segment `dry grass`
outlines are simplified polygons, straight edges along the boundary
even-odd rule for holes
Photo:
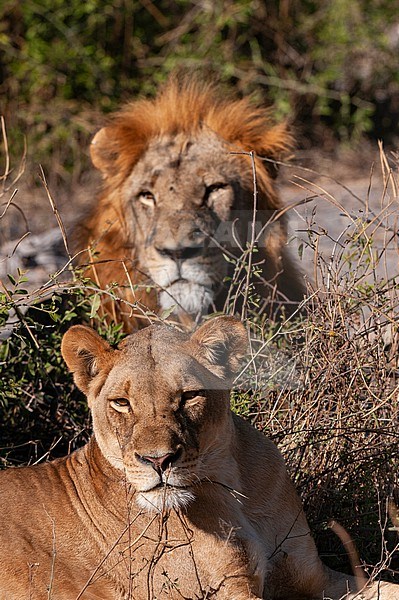
[[[340,567],[345,553],[336,538],[325,530],[329,519],[336,519],[350,532],[361,549],[363,561],[372,564],[379,555],[378,569],[384,570],[391,561],[392,569],[397,567],[397,536],[389,525],[388,499],[396,492],[399,460],[399,419],[398,406],[399,384],[398,328],[399,312],[399,289],[395,276],[399,254],[397,229],[398,181],[396,156],[391,169],[381,146],[380,151],[383,180],[378,213],[371,208],[367,196],[363,201],[363,208],[353,216],[327,190],[304,179],[300,182],[307,195],[321,196],[348,217],[348,224],[339,236],[332,237],[329,231],[319,226],[313,211],[307,223],[306,255],[312,257],[314,278],[308,289],[308,297],[304,304],[305,318],[288,320],[278,325],[260,321],[255,308],[249,309],[246,316],[252,328],[252,360],[242,372],[241,387],[252,390],[250,398],[245,393],[236,397],[238,411],[242,409],[253,422],[277,442],[285,457],[305,505],[308,516],[317,532],[321,551],[330,555],[330,564]]]

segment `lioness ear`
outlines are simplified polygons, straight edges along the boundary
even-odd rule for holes
[[[104,178],[109,177],[114,172],[115,162],[117,155],[117,150],[115,141],[110,127],[104,127],[97,132],[92,141],[90,147],[90,153],[93,164],[98,170],[100,170]]]
[[[71,327],[64,335],[61,346],[61,353],[69,369],[74,374],[74,380],[78,388],[87,395],[90,382],[99,372],[99,371],[110,363],[114,352],[107,342],[97,334],[94,330],[89,327],[81,325],[77,325]]]
[[[201,356],[205,358],[208,364],[208,368],[216,375],[224,379],[231,380],[238,371],[241,360],[247,351],[248,343],[248,335],[243,323],[234,317],[224,316],[220,316],[208,321],[197,330],[191,337],[199,346],[199,360]]]

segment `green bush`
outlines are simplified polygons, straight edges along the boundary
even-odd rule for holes
[[[7,316],[14,325],[13,333],[0,343],[0,460],[6,465],[32,462],[64,455],[68,452],[82,445],[90,436],[90,423],[86,399],[74,386],[72,376],[68,374],[60,351],[62,336],[71,325],[89,321],[93,312],[91,299],[80,286],[66,286],[58,292],[53,292],[47,300],[35,302],[26,312],[20,309],[33,299],[23,287],[25,276],[16,281],[11,277],[9,283],[3,287],[4,292],[0,293],[0,327],[5,324]],[[111,344],[119,341],[121,326],[111,325],[104,330],[104,326],[99,319],[96,325]]]

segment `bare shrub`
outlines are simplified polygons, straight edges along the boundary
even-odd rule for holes
[[[339,541],[326,527],[329,520],[334,518],[351,533],[366,564],[378,563],[380,569],[386,569],[395,556],[397,539],[389,530],[387,502],[396,487],[399,460],[398,395],[399,391],[398,348],[399,290],[396,278],[398,250],[398,240],[396,223],[398,184],[397,173],[389,167],[387,157],[380,148],[383,179],[379,212],[373,212],[366,197],[360,210],[354,215],[320,187],[316,193],[348,216],[348,227],[336,238],[318,225],[315,213],[311,211],[306,227],[307,260],[312,256],[315,276],[304,304],[305,318],[291,318],[278,324],[259,319],[254,300],[246,315],[252,329],[252,359],[243,370],[241,378],[242,390],[251,388],[251,393],[234,394],[235,406],[277,442],[283,452],[304,502],[308,516],[317,532],[322,554],[329,553],[332,566],[339,566],[346,554]],[[302,179],[301,185],[310,197],[315,192],[315,185]]]

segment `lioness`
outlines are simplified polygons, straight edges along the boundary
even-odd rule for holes
[[[261,598],[287,600],[354,597],[346,592],[355,589],[354,578],[328,570],[320,560],[298,497],[290,481],[282,456],[271,441],[230,411],[228,388],[246,347],[247,335],[243,325],[231,317],[220,317],[207,322],[190,336],[165,326],[151,326],[127,337],[115,351],[88,326],[73,326],[63,337],[62,353],[78,387],[86,394],[92,413],[94,434],[88,444],[67,457],[37,466],[7,470],[0,473],[1,539],[0,572],[0,600],[156,599],[164,598],[252,600]],[[394,587],[384,583],[378,598],[396,598]],[[377,586],[370,587],[362,597],[377,598]]]
[[[109,123],[95,135],[91,147],[92,162],[103,176],[103,191],[76,235],[76,250],[80,251],[93,243],[93,277],[102,288],[114,282],[120,285],[116,294],[139,307],[145,305],[156,312],[174,309],[177,317],[188,323],[209,311],[222,311],[228,292],[240,302],[240,288],[232,290],[225,278],[235,270],[236,280],[246,279],[246,267],[234,261],[246,251],[248,241],[255,240],[259,251],[253,256],[252,267],[257,263],[253,283],[262,299],[269,297],[284,302],[288,310],[304,298],[304,282],[287,249],[287,215],[276,216],[282,205],[274,181],[277,171],[276,165],[290,147],[291,139],[284,125],[273,125],[269,111],[247,100],[236,100],[209,82],[188,75],[171,78],[154,100],[137,100],[127,105],[111,117]],[[116,318],[124,320],[128,330],[149,321],[136,310],[133,320],[129,306],[122,302],[112,306]],[[80,258],[84,263],[88,256],[81,252]],[[254,153],[254,172],[250,152]]]

